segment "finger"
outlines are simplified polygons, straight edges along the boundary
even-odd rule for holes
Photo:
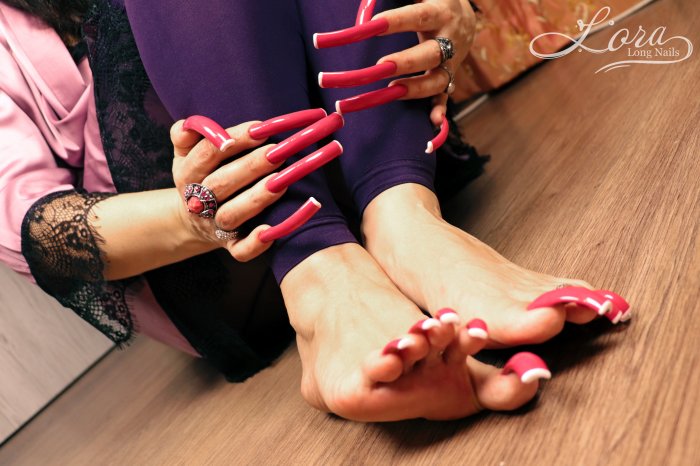
[[[447,109],[447,103],[448,97],[446,93],[441,93],[434,97],[433,102],[433,108],[430,115],[431,122],[436,126],[441,125],[443,116],[446,115]]]
[[[235,143],[235,140],[231,138],[224,128],[223,128],[215,121],[207,117],[199,115],[194,115],[187,118],[181,127],[185,130],[195,131],[207,139],[222,152]]]
[[[174,147],[174,152],[176,157],[185,157],[189,152],[201,139],[201,135],[194,131],[188,131],[183,129],[183,124],[185,120],[179,120],[171,126],[170,133],[171,141]]]
[[[276,225],[267,229],[260,233],[259,239],[264,242],[272,242],[295,231],[311,219],[322,206],[314,197],[310,197],[300,208],[283,221]]]
[[[406,94],[400,100],[407,100],[431,97],[439,94],[444,93],[449,83],[449,77],[447,72],[440,68],[434,68],[421,75],[397,80],[390,83],[389,86],[402,85],[406,87]]]
[[[396,69],[393,75],[397,76],[425,71],[432,69],[440,65],[442,60],[441,50],[437,42],[433,40],[428,40],[410,48],[383,57],[377,62],[380,64],[387,62],[392,62],[396,64]]]
[[[380,35],[386,35],[401,32],[409,32],[432,31],[440,28],[449,22],[453,14],[449,9],[443,8],[431,3],[416,3],[418,4],[409,5],[386,11],[374,16],[371,20],[384,19],[388,21],[388,29]]]
[[[262,147],[244,156],[234,160],[219,168],[204,178],[201,184],[207,186],[211,191],[215,193],[217,200],[222,201],[226,199],[258,179],[270,173],[280,166],[281,162],[276,164],[270,163],[265,154],[274,145],[270,144]]]
[[[256,228],[245,238],[238,240],[231,240],[226,242],[226,248],[233,257],[235,259],[240,262],[247,262],[257,257],[272,246],[271,242],[267,243],[263,242],[259,239],[259,234],[270,226],[266,225],[261,225]]]
[[[244,191],[222,205],[218,209],[215,218],[216,227],[228,231],[233,230],[237,228],[246,221],[262,212],[265,208],[280,198],[286,192],[286,188],[276,193],[271,192],[266,188],[265,183],[274,175],[270,175],[257,183],[252,187]]]

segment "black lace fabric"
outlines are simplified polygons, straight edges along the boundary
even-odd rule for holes
[[[63,305],[71,309],[113,341],[119,345],[127,344],[134,333],[134,324],[127,302],[127,288],[136,285],[137,279],[106,282],[103,277],[104,259],[100,247],[102,240],[90,223],[90,213],[95,204],[114,194],[100,193],[81,193],[74,191],[63,191],[45,196],[35,203],[26,214],[22,226],[22,252],[38,285]]]

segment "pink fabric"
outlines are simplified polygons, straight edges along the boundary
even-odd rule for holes
[[[74,189],[82,174],[82,188],[91,192],[116,192],[100,140],[92,84],[92,77],[87,60],[83,60],[77,66],[57,34],[42,22],[13,8],[0,3],[0,259],[16,271],[33,281],[28,266],[21,253],[21,224],[28,209],[40,198],[53,192]],[[149,287],[145,286],[137,293],[130,292],[128,298],[131,310],[142,333],[193,355],[197,353],[175,327],[157,303]]]

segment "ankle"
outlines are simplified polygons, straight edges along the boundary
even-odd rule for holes
[[[416,184],[405,184],[396,186],[385,191],[372,200],[363,213],[362,224],[362,234],[366,240],[379,233],[392,230],[392,227],[402,227],[408,220],[422,222],[442,218],[439,203],[434,193],[424,186]]]

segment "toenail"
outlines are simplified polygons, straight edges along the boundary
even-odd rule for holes
[[[530,383],[540,379],[551,379],[551,374],[545,362],[538,356],[529,352],[521,352],[510,358],[502,370],[502,374],[505,375],[512,373],[516,373],[519,377],[522,383]]]
[[[443,323],[450,324],[454,324],[459,325],[460,321],[459,315],[453,309],[445,308],[436,312],[435,316]]]
[[[468,334],[473,338],[486,339],[488,338],[488,328],[486,324],[483,320],[479,319],[472,319],[466,326]]]

